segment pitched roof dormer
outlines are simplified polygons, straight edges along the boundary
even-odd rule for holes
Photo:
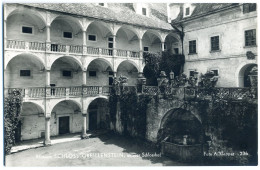
[[[149,16],[150,11],[149,8],[148,4],[144,3],[134,3],[133,6],[135,10],[136,13],[141,15],[148,16]]]
[[[190,3],[184,3],[183,6],[183,18],[191,16],[196,6],[194,4]]]

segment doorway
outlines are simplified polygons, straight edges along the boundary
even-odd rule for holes
[[[65,116],[63,117],[59,117],[59,134],[65,134],[70,133],[70,131],[69,124],[70,126],[69,120],[69,116]]]
[[[89,130],[97,130],[97,110],[93,111],[90,111],[89,114]]]

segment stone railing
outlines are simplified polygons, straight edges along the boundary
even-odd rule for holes
[[[201,99],[205,99],[214,98],[225,99],[238,100],[250,98],[253,99],[257,99],[258,94],[257,93],[257,89],[255,88],[239,88],[233,87],[235,88],[218,87],[207,89],[195,87],[166,87],[166,88],[155,86],[144,86],[141,92],[147,95],[166,95],[169,97],[175,97],[181,99],[196,99],[194,98]]]
[[[257,99],[258,94],[256,88],[231,88],[217,87],[210,89],[206,89],[195,87],[174,87],[176,88],[168,87],[165,88],[156,86],[145,86],[141,88],[140,94],[149,95],[163,95],[169,98],[175,98],[187,100],[200,99],[215,99],[213,100],[221,99],[232,100],[253,99]],[[72,87],[37,87],[27,88],[23,89],[23,96],[26,98],[36,98],[49,97],[82,96],[108,95],[110,94],[112,86],[74,86]],[[128,91],[133,91],[137,92],[137,86],[125,86],[117,89],[116,88],[117,94],[122,94],[121,90]],[[5,91],[7,94],[9,89],[5,89]]]
[[[7,40],[5,45],[6,49],[26,50],[33,51],[47,51],[55,53],[62,53],[85,54],[98,55],[111,56],[124,57],[137,58],[135,59],[140,58],[140,52],[138,51],[132,51],[120,49],[111,49],[95,47],[91,47],[87,46],[85,51],[83,50],[83,46],[81,45],[67,45],[55,43],[52,42],[48,44],[49,47],[47,48],[47,43],[45,42],[29,42],[17,40]]]

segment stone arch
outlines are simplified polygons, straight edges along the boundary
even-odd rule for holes
[[[162,43],[163,41],[164,43],[164,40],[162,36],[158,31],[149,29],[147,30],[146,30],[142,36],[142,40],[143,38],[143,36],[147,33],[151,33],[158,37]]]
[[[176,39],[180,42],[181,42],[181,39],[178,34],[174,33],[170,32],[172,33],[167,34],[163,40],[163,42],[165,42],[167,37],[170,36],[174,37]]]
[[[53,100],[51,104],[51,108],[49,109],[51,112],[52,114],[52,112],[55,107],[56,106],[60,103],[64,101],[69,101],[74,103],[80,108],[81,112],[82,110],[81,102],[77,101],[77,99],[71,98],[72,99],[67,99]]]
[[[66,55],[61,55],[63,56],[59,56],[54,59],[51,61],[49,62],[51,63],[47,63],[51,66],[48,68],[52,69],[51,68],[54,62],[63,57],[65,57],[71,59],[77,63],[83,71],[83,65],[81,61],[81,60],[74,56]]]
[[[45,26],[47,25],[46,21],[40,13],[35,10],[30,9],[26,8],[26,10],[25,10],[24,6],[23,8],[15,8],[7,14],[6,19],[7,21],[9,17],[15,14],[18,14],[22,12],[28,13],[30,15],[32,14],[40,18],[45,25]]]
[[[250,65],[254,65],[258,66],[256,62],[254,61],[249,60],[248,62],[244,62],[240,64],[238,68],[236,70],[235,74],[236,78],[235,76],[237,83],[237,87],[244,87],[244,73],[247,67],[248,68]]]
[[[21,56],[27,56],[31,58],[31,59],[35,59],[40,62],[43,66],[45,69],[46,67],[44,66],[46,66],[42,58],[41,58],[34,54],[26,52],[26,53],[15,54],[9,57],[6,57],[5,60],[4,65],[4,69],[6,69],[9,63],[15,58]]]
[[[174,54],[181,54],[182,52],[182,47],[181,49],[182,43],[182,42],[179,36],[180,35],[175,34],[177,33],[172,33],[172,32],[170,33],[166,36],[164,38],[164,45],[166,45],[167,50],[169,50]]]
[[[40,113],[44,114],[44,110],[43,106],[39,105],[37,102],[33,101],[26,101],[22,103],[22,107],[21,110],[23,110],[23,105],[26,104],[32,104],[38,106],[36,107],[40,109],[37,111],[40,111]]]
[[[100,96],[93,97],[89,97],[85,100],[83,105],[84,107],[83,115],[84,114],[86,114],[86,112],[90,104],[90,103],[99,98],[101,99],[105,99],[108,100],[108,96],[98,95]]]
[[[90,26],[91,25],[97,23],[95,24],[100,24],[101,25],[109,30],[112,35],[113,31],[113,28],[111,27],[112,26],[104,22],[100,21],[93,21],[89,23],[86,29],[86,32]]]
[[[163,124],[171,114],[172,114],[176,111],[180,109],[188,111],[197,118],[200,123],[202,124],[202,120],[201,120],[200,116],[193,111],[187,110],[182,108],[176,107],[178,108],[171,108],[167,110],[160,122],[160,123],[159,127],[162,128]]]
[[[169,141],[175,143],[182,144],[184,135],[188,135],[190,140],[189,143],[192,144],[199,144],[204,143],[204,139],[205,133],[200,119],[199,119],[189,110],[181,108],[174,108],[166,112],[160,123],[159,129],[157,135],[157,140],[158,142],[164,140],[167,136]]]
[[[138,66],[138,63],[135,61],[130,59],[126,59],[124,60],[123,60],[116,65],[115,67],[115,71],[117,71],[119,66],[121,65],[119,64],[122,64],[124,62],[128,62],[134,66],[137,70],[139,73],[140,71],[140,70]]]
[[[123,25],[121,26],[116,30],[115,35],[117,34],[120,29],[127,29],[131,31],[140,39],[142,38],[142,34],[141,36],[140,33],[137,31],[138,30],[133,27],[128,25]]]
[[[81,30],[84,30],[83,26],[80,21],[80,20],[74,17],[65,15],[58,15],[56,16],[52,18],[51,17],[50,25],[57,19],[64,19],[65,21],[69,20],[74,22],[79,26]]]
[[[92,61],[97,60],[99,60],[106,63],[106,65],[107,63],[109,67],[110,66],[112,70],[113,71],[114,71],[113,68],[113,64],[111,63],[112,62],[107,59],[108,58],[101,57],[97,58],[88,59],[85,66],[84,67],[85,70],[87,70]]]
[[[89,130],[106,129],[110,129],[110,123],[109,119],[110,115],[108,111],[108,99],[101,96],[93,98],[92,99],[89,103],[87,108],[88,114],[88,120],[89,118],[88,124]]]

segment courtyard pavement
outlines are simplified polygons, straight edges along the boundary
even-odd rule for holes
[[[6,156],[6,166],[33,166],[31,167],[40,166],[46,166],[50,167],[61,166],[182,166],[187,164],[177,162],[161,155],[160,151],[156,150],[141,142],[134,141],[133,139],[128,139],[124,137],[111,134],[101,135],[102,136],[81,140],[77,140],[56,144],[49,146],[30,149],[15,153]]]

